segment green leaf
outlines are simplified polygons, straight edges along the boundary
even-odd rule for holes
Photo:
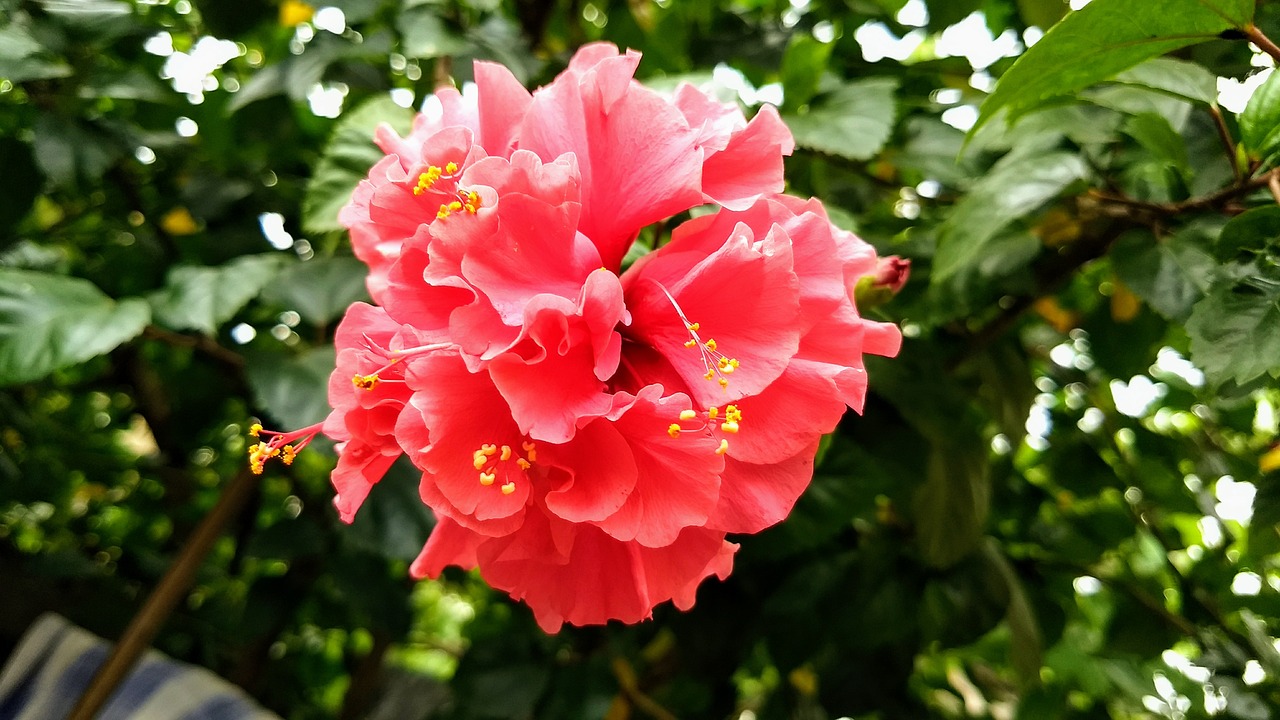
[[[437,9],[427,5],[420,5],[404,10],[399,14],[398,27],[401,34],[401,52],[409,58],[433,58],[458,54],[467,48],[467,43],[459,34],[450,28],[440,16]]]
[[[423,474],[402,456],[388,471],[382,480],[375,485],[351,524],[343,533],[344,539],[352,549],[410,562],[419,554],[435,522],[434,514],[421,502],[418,488]]]
[[[866,160],[877,154],[890,136],[896,114],[894,93],[898,85],[897,79],[873,78],[843,85],[832,92],[818,97],[806,112],[785,115],[784,119],[794,135],[797,144],[806,148],[855,160]]]
[[[288,265],[264,291],[262,296],[267,301],[296,311],[312,325],[323,326],[342,315],[351,303],[369,300],[365,282],[368,272],[367,266],[353,257],[336,257],[315,259]]]
[[[1014,568],[994,538],[988,538],[982,549],[983,560],[998,572],[1006,587],[1008,598],[1006,617],[1011,636],[1010,658],[1013,666],[1023,682],[1029,684],[1038,681],[1043,660],[1043,642],[1038,622],[1027,593]]]
[[[300,428],[319,422],[327,416],[330,410],[328,402],[328,381],[335,364],[335,352],[332,346],[314,348],[298,355],[286,358],[276,354],[252,355],[246,366],[246,376],[255,402],[283,427]]]
[[[1188,156],[1185,140],[1170,124],[1164,116],[1152,113],[1143,113],[1129,117],[1123,129],[1153,156],[1184,173],[1189,173]]]
[[[1035,210],[1059,194],[1073,183],[1088,176],[1088,171],[1082,159],[1073,153],[1057,152],[1047,154],[1005,158],[974,185],[970,193],[957,203],[950,217],[940,228],[939,245],[933,268],[933,283],[938,284],[984,261],[989,254],[988,244],[1015,220]]]
[[[1241,385],[1265,374],[1278,375],[1280,370],[1280,267],[1271,266],[1264,269],[1262,275],[1247,280],[1238,288],[1225,287],[1217,289],[1195,305],[1187,324],[1187,331],[1191,339],[1191,360],[1205,371],[1207,377],[1215,386],[1231,379]]]
[[[781,76],[784,92],[784,112],[792,112],[808,103],[819,90],[819,83],[827,67],[828,60],[834,47],[834,43],[822,43],[808,33],[798,33],[793,35],[784,53],[781,68]]]
[[[1082,9],[1070,14],[1048,31],[1039,42],[1027,50],[1001,78],[995,90],[981,106],[979,117],[971,133],[989,121],[999,110],[1007,109],[1011,120],[1051,98],[1067,95],[1111,77],[1143,61],[1189,45],[1214,39],[1228,29],[1243,27],[1252,21],[1254,0],[1168,0],[1156,3],[1149,0],[1095,0]]]
[[[1192,307],[1208,288],[1217,265],[1196,232],[1180,233],[1163,240],[1157,240],[1145,231],[1127,234],[1118,241],[1112,252],[1113,265],[1119,279],[1152,308],[1168,319],[1178,322],[1185,321],[1190,314]]]
[[[149,296],[158,323],[175,330],[197,330],[213,336],[221,324],[227,321],[275,278],[283,261],[283,256],[272,254],[259,254],[240,257],[218,267],[190,266],[178,266],[169,271],[165,288]]]
[[[1157,57],[1117,74],[1113,79],[1113,83],[1142,87],[1185,100],[1211,105],[1216,104],[1217,100],[1216,77],[1202,65],[1170,57]]]
[[[133,6],[129,3],[116,0],[40,0],[41,5],[46,13],[60,21],[64,25],[99,42],[125,34],[138,27],[133,14]]]
[[[986,520],[990,510],[991,489],[985,446],[949,447],[936,443],[930,451],[925,482],[918,490],[914,500],[914,510],[917,543],[924,562],[935,567],[948,567],[958,562],[975,549],[983,536]]]
[[[1239,124],[1243,146],[1255,158],[1267,160],[1280,149],[1280,76],[1273,72],[1253,94],[1239,118]]]
[[[57,369],[76,364],[110,351],[141,333],[150,320],[150,309],[142,299],[133,298],[117,301],[104,294],[94,285],[86,280],[29,271],[0,268],[0,386],[38,379]]]
[[[1234,218],[1224,226],[1218,238],[1215,249],[1215,255],[1222,261],[1238,260],[1243,256],[1263,254],[1280,255],[1280,207],[1273,205],[1252,209]]]
[[[73,74],[71,67],[47,51],[43,45],[24,28],[14,22],[0,27],[0,78],[4,78],[14,83],[63,77]]]
[[[1069,3],[1065,0],[1017,0],[1018,9],[1024,23],[1029,26],[1036,26],[1047,30],[1064,17],[1069,8]]]
[[[370,168],[384,156],[373,142],[374,129],[382,122],[389,123],[399,134],[407,133],[412,123],[413,111],[396,105],[389,97],[379,96],[342,115],[307,187],[302,208],[303,228],[309,233],[322,233],[343,230],[338,221],[338,212],[350,199],[351,193],[360,181],[365,178]]]

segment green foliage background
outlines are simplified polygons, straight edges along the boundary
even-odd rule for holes
[[[814,483],[787,521],[743,543],[732,578],[705,584],[691,613],[660,607],[651,623],[540,634],[528,613],[462,572],[414,585],[405,573],[434,521],[417,500],[413,468],[397,466],[349,527],[330,508],[329,449],[307,450],[291,468],[273,467],[200,571],[197,584],[156,642],[161,650],[228,676],[285,717],[462,718],[696,717],[729,718],[1273,718],[1280,706],[1280,489],[1277,416],[1280,403],[1280,79],[1272,75],[1239,115],[1217,106],[1217,76],[1241,79],[1258,70],[1248,41],[1279,55],[1280,3],[1245,0],[1098,0],[1072,14],[1061,0],[927,0],[928,26],[913,29],[896,20],[906,0],[327,0],[343,14],[338,28],[300,4],[205,0],[0,0],[0,658],[41,611],[52,609],[109,638],[117,636],[197,522],[244,465],[248,422],[295,428],[324,417],[331,333],[346,304],[364,297],[362,265],[353,259],[335,214],[378,153],[368,138],[378,120],[404,127],[416,107],[440,81],[467,82],[472,58],[499,60],[532,86],[550,80],[578,45],[598,38],[644,51],[640,79],[662,89],[682,80],[713,83],[731,101],[774,86],[800,147],[786,166],[792,194],[813,195],[882,252],[912,259],[912,279],[897,298],[864,296],[870,314],[901,323],[907,339],[899,359],[873,362],[866,414],[848,417],[823,447]],[[936,53],[940,32],[980,9],[993,36],[1057,24],[1027,52],[976,74],[967,59]],[[213,37],[234,43],[200,86],[175,89],[165,64]],[[926,37],[908,59],[867,62],[854,32],[868,22]],[[945,112],[982,106],[969,136],[942,121]],[[318,90],[343,96],[337,120],[312,111]]]

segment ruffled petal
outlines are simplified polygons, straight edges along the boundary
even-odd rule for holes
[[[786,518],[798,498],[810,483],[814,469],[814,458],[818,445],[817,440],[794,456],[780,462],[764,465],[748,463],[730,458],[726,461],[719,503],[705,526],[732,533],[756,533]]]

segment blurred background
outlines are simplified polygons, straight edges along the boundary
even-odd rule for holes
[[[1060,18],[1086,3],[1044,0],[341,0],[226,3],[207,0],[0,0],[0,659],[42,611],[51,610],[114,640],[245,461],[249,423],[292,429],[324,418],[333,328],[348,304],[368,296],[336,214],[379,153],[369,140],[378,121],[403,129],[436,85],[469,81],[473,59],[500,61],[531,87],[550,81],[580,44],[601,39],[644,52],[637,78],[660,91],[694,82],[751,113],[763,103],[777,104],[799,143],[786,168],[791,194],[821,197],[837,223],[913,265],[905,289],[861,288],[864,314],[900,323],[907,341],[899,359],[869,361],[871,399],[823,443],[813,484],[786,522],[742,542],[732,577],[704,583],[691,613],[659,606],[652,622],[540,633],[528,611],[462,571],[417,584],[406,573],[434,521],[418,500],[413,467],[396,466],[349,527],[331,509],[333,452],[318,441],[290,467],[272,465],[219,540],[154,646],[223,675],[285,718],[1140,718],[1272,718],[1280,701],[1280,553],[1277,423],[1280,317],[1276,201],[1265,191],[1277,101],[1254,101],[1275,62],[1226,26],[1197,29],[1204,41],[1095,83],[1052,75],[1016,124],[998,113],[965,141],[997,79]],[[1251,16],[1260,30],[1280,38],[1280,9],[1266,1]],[[1146,0],[1094,0],[1122,18]],[[1190,24],[1192,0],[1178,0],[1163,11]]]

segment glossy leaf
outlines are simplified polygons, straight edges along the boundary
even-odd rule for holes
[[[401,133],[407,133],[413,115],[412,111],[402,108],[387,97],[378,97],[371,100],[344,115],[339,121],[307,186],[302,209],[303,228],[308,232],[319,233],[341,230],[342,226],[338,223],[338,212],[350,199],[351,194],[360,180],[366,176],[371,166],[384,156],[373,142],[373,133],[378,124],[385,122]]]
[[[368,267],[353,257],[336,257],[332,258],[319,258],[286,266],[264,290],[263,296],[265,300],[300,313],[304,320],[314,325],[323,326],[340,317],[352,302],[367,301],[368,295],[365,285]]]
[[[1273,72],[1253,94],[1239,118],[1242,143],[1251,156],[1266,160],[1280,150],[1280,78]]]
[[[1231,379],[1241,385],[1265,374],[1277,375],[1280,371],[1280,271],[1272,267],[1238,288],[1220,287],[1196,304],[1187,323],[1187,331],[1191,338],[1191,358],[1216,385]]]
[[[230,319],[275,278],[283,262],[283,256],[271,254],[243,256],[219,267],[177,266],[169,274],[164,288],[149,297],[157,322],[174,330],[195,330],[211,335],[216,333],[221,324]]]
[[[897,113],[893,97],[898,81],[884,78],[875,78],[845,84],[833,91],[815,98],[807,112],[785,115],[784,119],[794,135],[797,144],[802,147],[854,160],[865,160],[874,156],[888,139]]]
[[[1228,29],[1241,28],[1252,20],[1254,3],[1250,0],[1171,0],[1154,4],[1145,0],[1096,0],[1067,16],[1032,47],[1002,76],[995,90],[981,106],[974,132],[1003,108],[1013,118],[1052,98],[1069,94],[1111,77],[1143,61],[1189,45],[1213,39]]]
[[[0,386],[40,379],[52,371],[79,363],[112,350],[139,335],[150,321],[150,310],[145,302],[136,298],[113,300],[87,280],[28,271],[0,268]]]

